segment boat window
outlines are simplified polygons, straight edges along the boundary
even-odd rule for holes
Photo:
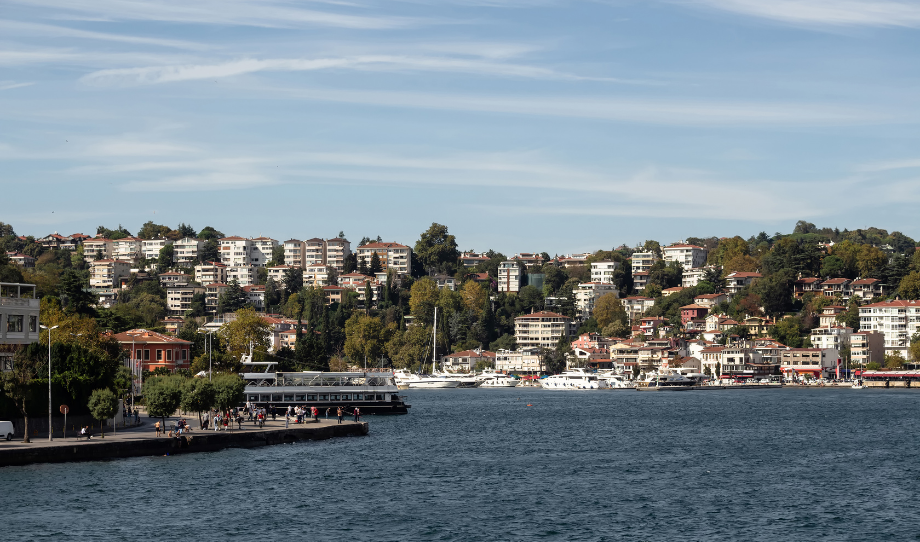
[[[307,396],[307,400],[310,401],[316,401],[317,399],[317,395],[315,394],[308,394]]]
[[[269,401],[269,398],[270,396],[266,394],[260,394],[259,399],[260,402],[265,402]]]
[[[337,394],[332,394],[330,400],[335,401],[336,401],[340,400],[340,396]]]
[[[271,401],[280,401],[282,400],[281,396],[282,398],[281,394],[272,394],[271,397]]]
[[[283,399],[283,401],[288,402],[294,401],[294,395],[292,394],[284,394]]]
[[[253,402],[258,401],[258,395],[256,394],[249,394],[248,397],[248,401]]]
[[[320,394],[319,396],[319,400],[322,401],[328,401],[329,399],[329,395],[325,394]]]
[[[304,402],[306,397],[306,395],[304,394],[295,394],[294,399],[295,402]]]
[[[363,394],[355,394],[354,396],[354,400],[363,400]]]
[[[341,400],[347,401],[350,400],[350,394],[344,394],[341,396]]]

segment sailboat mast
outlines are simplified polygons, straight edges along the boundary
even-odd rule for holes
[[[433,339],[432,362],[432,374],[436,374],[436,339],[437,317],[437,308],[435,305],[434,312]]]

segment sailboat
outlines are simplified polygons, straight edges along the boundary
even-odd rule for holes
[[[437,307],[435,307],[434,317],[432,351],[432,375],[419,376],[418,378],[408,380],[408,387],[411,389],[451,388],[456,388],[460,386],[460,380],[456,379],[448,378],[438,373],[437,368],[436,334],[437,324]]]

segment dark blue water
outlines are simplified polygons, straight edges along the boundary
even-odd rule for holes
[[[632,391],[564,392],[525,389],[409,390],[409,416],[369,417],[371,436],[206,454],[0,469],[2,540],[144,540],[168,538],[194,540],[437,540],[450,541],[549,540],[920,540],[920,457],[917,420],[920,391],[798,389],[672,393],[641,393]]]

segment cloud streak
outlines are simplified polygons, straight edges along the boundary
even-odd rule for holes
[[[81,77],[81,82],[94,85],[157,84],[228,77],[261,72],[291,72],[341,69],[356,70],[463,72],[482,75],[539,79],[576,80],[593,80],[627,82],[632,81],[582,76],[560,72],[551,69],[526,65],[444,57],[393,55],[360,55],[347,57],[307,59],[243,59],[220,63],[189,65],[177,65],[108,69],[96,71]]]
[[[915,28],[920,27],[920,6],[915,2],[910,2],[891,0],[689,0],[689,3],[712,9],[799,25],[856,26],[887,27],[904,27]]]

